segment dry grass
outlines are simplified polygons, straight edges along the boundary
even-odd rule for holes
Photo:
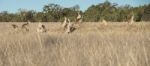
[[[136,23],[132,25],[129,25],[125,23],[120,23],[114,22],[116,23],[110,23],[106,26],[100,23],[83,23],[82,22],[81,27],[72,33],[68,34],[65,34],[60,28],[62,24],[58,23],[44,23],[49,30],[47,33],[36,33],[36,28],[38,24],[33,22],[30,26],[30,31],[28,32],[14,32],[10,25],[13,23],[0,23],[0,66],[150,66],[150,23],[142,22],[144,23]],[[22,24],[18,23],[16,24],[20,25]]]

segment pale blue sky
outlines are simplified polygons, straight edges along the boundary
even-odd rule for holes
[[[0,12],[3,11],[13,12],[13,13],[18,11],[19,8],[28,9],[26,10],[31,10],[42,11],[43,6],[47,4],[52,3],[58,4],[64,7],[70,7],[78,4],[79,5],[81,10],[84,11],[90,6],[93,4],[96,4],[104,2],[106,0],[0,0]],[[150,0],[108,0],[113,3],[118,3],[120,5],[124,5],[128,4],[132,6],[137,6],[141,5],[148,4],[150,3]]]

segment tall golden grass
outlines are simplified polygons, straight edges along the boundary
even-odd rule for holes
[[[150,66],[150,23],[146,22],[140,23],[134,23],[133,25],[129,25],[125,23],[113,22],[115,23],[110,23],[106,26],[101,23],[82,23],[78,29],[73,32],[69,34],[63,33],[65,32],[61,30],[61,24],[59,23],[44,23],[49,30],[47,33],[36,33],[36,28],[38,24],[33,22],[30,26],[30,28],[29,32],[23,32],[19,31],[17,32],[13,31],[10,25],[13,23],[0,23],[0,66]],[[17,23],[16,24],[20,25],[23,23]]]

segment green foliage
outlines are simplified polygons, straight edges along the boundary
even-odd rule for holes
[[[85,11],[84,16],[84,21],[89,22],[87,21],[91,22],[95,22],[99,20],[100,18],[100,13],[99,9],[100,11],[99,7],[92,5],[93,6],[89,7],[87,11]]]
[[[145,21],[150,21],[150,3],[144,10],[144,15],[143,13],[142,20]]]
[[[86,19],[84,20],[91,21],[95,21],[93,22],[98,21],[100,21],[104,19],[108,21],[124,21],[122,20],[126,18],[123,18],[126,16],[128,9],[127,9],[124,7],[118,7],[120,8],[114,7],[118,5],[114,3],[113,4],[107,1],[106,2],[98,4],[99,5],[93,5],[90,7],[89,8],[86,12],[85,10],[85,16],[87,17],[83,17]]]
[[[1,12],[0,15],[0,22],[25,22],[29,21],[36,22],[42,21],[43,22],[61,22],[65,19],[63,18],[66,17],[70,18],[71,21],[76,21],[77,13],[79,12],[81,13],[83,17],[83,21],[88,22],[98,22],[103,20],[104,19],[108,21],[115,22],[120,22],[127,21],[134,15],[135,18],[133,19],[136,21],[150,21],[150,5],[146,5],[137,7],[132,7],[129,5],[122,6],[118,6],[118,4],[109,2],[110,1],[106,1],[103,3],[98,3],[100,4],[90,6],[85,12],[80,11],[80,9],[79,5],[76,5],[72,7],[68,8],[63,7],[57,4],[48,4],[43,6],[43,11],[41,12],[37,12],[32,10],[20,9],[19,8],[19,12],[15,13],[9,13],[6,11]]]
[[[60,19],[62,16],[62,7],[60,5],[54,4],[47,4],[49,5],[45,5],[43,8],[44,16],[47,18],[45,19],[47,23],[47,21],[53,22],[51,21],[57,22],[59,19],[60,21]]]

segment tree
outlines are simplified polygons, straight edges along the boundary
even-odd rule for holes
[[[48,19],[45,20],[49,21],[53,21],[55,22],[59,21],[62,15],[62,7],[60,5],[54,4],[47,4],[49,5],[45,5],[43,8],[43,11],[45,15],[44,17]]]
[[[144,15],[143,13],[142,20],[145,21],[150,21],[150,3],[144,10]]]
[[[115,7],[119,4],[113,3],[108,2],[110,1],[106,1],[103,3],[101,3],[97,6],[99,6],[101,11],[100,12],[100,16],[101,16],[100,20],[107,19],[105,20],[113,21],[113,20],[116,15],[115,15],[117,8]],[[114,15],[114,16],[113,17],[113,15]]]
[[[117,13],[115,13],[117,9],[116,9],[115,5],[116,7],[117,5],[118,4],[114,3],[113,4],[108,1],[103,2],[105,3],[101,3],[97,5],[93,5],[86,10],[84,16],[85,17],[84,20],[87,21],[95,21],[93,22],[98,21],[105,19],[108,20],[113,20],[116,14]]]
[[[64,8],[62,12],[63,17],[68,17],[70,19],[73,21],[75,21],[76,16],[77,18],[77,13],[79,10],[76,6],[74,7],[68,8]],[[61,18],[63,19],[65,18]]]
[[[83,20],[87,22],[95,22],[99,20],[100,18],[100,14],[99,7],[94,5],[93,5],[87,9],[84,14]]]
[[[11,14],[10,14],[6,11],[4,11],[0,13],[0,18],[1,16],[0,20],[3,22],[7,22],[11,21],[12,17],[11,18]]]
[[[64,19],[64,17],[68,17],[71,21],[75,21],[77,14],[79,11],[82,15],[83,21],[88,22],[96,22],[100,21],[104,19],[108,21],[115,22],[122,22],[127,21],[134,15],[135,18],[133,19],[136,21],[142,21],[140,20],[146,21],[150,21],[150,4],[148,5],[141,6],[137,7],[131,7],[130,5],[120,6],[116,6],[119,4],[109,2],[108,0],[107,0],[103,3],[98,3],[100,4],[90,6],[85,12],[80,11],[80,9],[79,5],[75,5],[69,8],[66,8],[61,6],[57,4],[48,4],[43,7],[43,11],[41,12],[37,12],[32,10],[20,9],[19,10],[17,13],[9,13],[6,11],[0,12],[0,21],[3,22],[25,22],[29,20],[29,21],[36,22],[42,21],[43,22],[57,22],[61,21],[61,23]]]

